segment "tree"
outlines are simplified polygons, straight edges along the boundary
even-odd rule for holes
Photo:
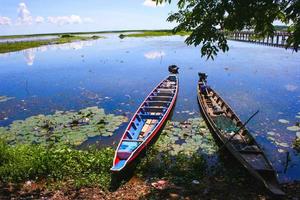
[[[189,37],[187,37],[186,42],[189,45],[193,45],[197,46],[202,44],[201,51],[202,56],[207,56],[207,58],[214,58],[220,50],[224,52],[229,50],[226,37],[226,32],[239,31],[246,29],[251,29],[259,37],[274,36],[275,29],[273,23],[276,19],[288,25],[288,30],[290,34],[287,40],[287,47],[292,47],[296,51],[298,50],[300,42],[300,0],[178,0],[178,12],[170,14],[167,20],[171,22],[177,22],[178,24],[173,30],[174,32],[183,31],[190,31],[191,33]],[[161,3],[166,2],[171,3],[171,0],[156,0],[157,3]]]

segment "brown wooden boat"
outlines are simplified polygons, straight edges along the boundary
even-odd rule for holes
[[[262,182],[265,186],[268,189],[275,195],[286,195],[280,188],[277,178],[276,172],[266,157],[263,151],[249,132],[245,127],[239,118],[225,101],[211,88],[206,83],[207,74],[199,73],[199,80],[197,89],[198,99],[203,115],[208,125],[217,137],[235,158],[256,178]]]

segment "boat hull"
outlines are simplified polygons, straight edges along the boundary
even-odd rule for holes
[[[123,170],[139,156],[141,152],[145,149],[157,134],[158,134],[168,118],[175,104],[177,98],[178,92],[178,79],[177,75],[172,74],[158,84],[146,98],[136,112],[130,122],[121,139],[116,151],[114,159],[113,166],[111,169],[112,172],[119,172]],[[149,132],[147,137],[143,140],[142,140],[140,145],[133,151],[127,159],[122,160],[122,165],[117,166],[120,161],[118,154],[121,148],[124,141],[128,141],[128,132],[132,129],[132,125],[141,114],[141,112],[147,103],[152,105],[153,104],[163,104],[159,106],[148,108],[148,110],[154,110],[157,112],[161,109],[164,110],[162,116],[157,122],[154,126],[153,130]],[[176,84],[169,87],[172,89],[165,89],[164,84],[166,84],[170,78],[170,77],[176,81],[173,81]],[[152,117],[148,116],[147,120],[149,121],[151,117],[152,120],[157,118],[156,115],[152,115]],[[169,93],[159,90],[173,91],[169,95],[171,94],[173,96],[165,96]],[[154,111],[147,113],[153,114]],[[157,99],[161,99],[161,101],[157,101]],[[169,106],[165,107],[165,105],[166,104]],[[157,96],[153,96],[154,93]],[[156,93],[155,91],[160,91]],[[138,141],[140,140],[135,140]]]
[[[221,144],[226,147],[226,148],[235,158],[238,161],[247,169],[249,173],[262,182],[265,186],[270,191],[275,195],[282,196],[284,195],[284,192],[280,189],[279,184],[277,180],[275,172],[273,168],[263,176],[257,171],[259,170],[255,170],[251,164],[245,160],[241,154],[239,154],[232,144],[228,142],[228,138],[224,137],[224,133],[221,133],[220,129],[217,126],[215,122],[208,111],[207,105],[205,102],[204,94],[201,90],[201,85],[206,84],[206,82],[199,81],[197,88],[197,96],[199,105],[203,116],[210,129],[216,137]],[[210,92],[216,93],[215,94],[219,97],[218,101],[224,102],[225,106],[227,106],[230,110],[234,116],[232,117],[238,119],[237,121],[240,122],[239,118],[237,116],[232,110],[228,104],[212,89],[210,87]],[[270,167],[271,165],[266,158],[264,154],[261,155],[265,158],[265,161]],[[261,150],[257,143],[255,141],[254,145],[255,145]],[[266,176],[268,176],[268,180],[266,180]],[[254,140],[251,135],[250,138]]]

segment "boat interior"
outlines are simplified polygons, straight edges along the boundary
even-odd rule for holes
[[[259,173],[266,175],[270,172],[273,173],[273,169],[265,157],[264,154],[253,138],[245,127],[243,127],[243,124],[233,111],[215,91],[206,85],[206,82],[199,82],[199,87],[200,95],[204,104],[203,106],[210,118],[212,119],[215,126],[220,134],[224,142],[231,144],[232,148],[239,153],[244,160],[248,163]]]
[[[177,78],[175,75],[171,75],[161,83],[148,97],[144,102],[133,118],[128,127],[117,152],[118,163],[113,167],[117,169],[124,165],[126,161],[135,149],[139,147],[142,143],[153,131],[159,123],[165,114],[169,107],[176,93],[177,85]]]

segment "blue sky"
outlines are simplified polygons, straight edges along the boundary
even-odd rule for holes
[[[87,31],[117,30],[132,29],[161,29],[174,27],[174,24],[165,21],[168,15],[171,11],[176,11],[176,6],[174,3],[170,5],[168,4],[157,6],[149,0],[72,0],[13,0],[0,0],[0,35],[21,34],[44,33],[58,32]]]

